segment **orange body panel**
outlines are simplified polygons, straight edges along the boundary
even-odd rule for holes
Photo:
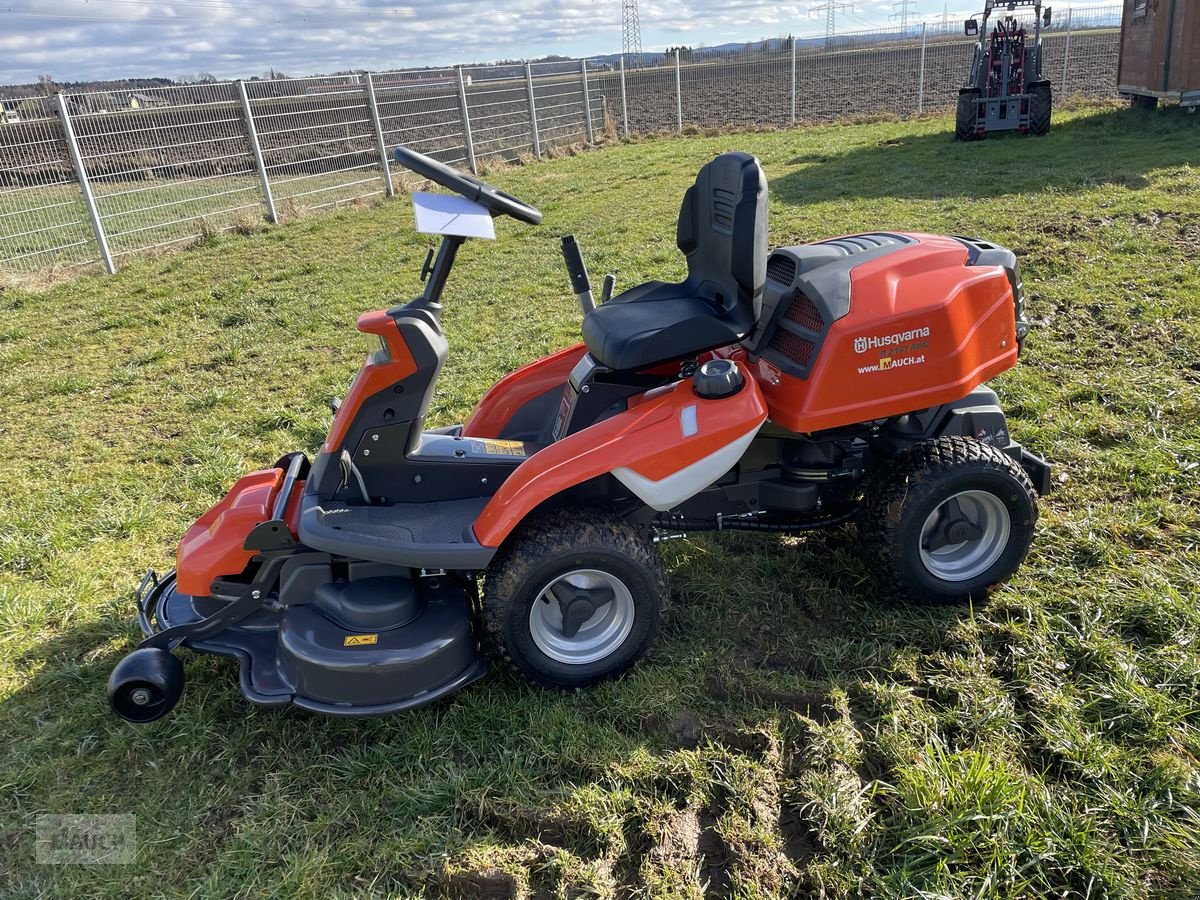
[[[252,473],[240,479],[223,499],[201,516],[186,532],[177,549],[177,585],[180,592],[195,596],[209,595],[213,581],[220,577],[236,575],[244,571],[255,553],[244,549],[245,540],[255,526],[270,519],[275,501],[285,476],[283,469],[276,468]],[[299,500],[303,492],[304,482],[297,482],[284,514],[289,527],[295,537]]]
[[[717,400],[697,398],[688,380],[648,392],[641,401],[624,412],[560,440],[530,457],[507,479],[481,513],[473,528],[482,546],[498,547],[515,526],[537,505],[567,489],[618,468],[627,468],[646,478],[657,481],[711,455],[756,428],[766,419],[767,405],[757,385],[743,365],[746,386],[735,396]],[[681,415],[690,406],[696,407],[696,432],[686,437],[681,425]]]
[[[405,343],[394,320],[384,310],[362,314],[358,319],[356,325],[358,331],[379,336],[387,347],[390,358],[387,362],[376,362],[373,357],[369,357],[358,373],[334,420],[324,446],[326,452],[334,453],[339,450],[348,430],[364,401],[379,392],[392,389],[394,385],[415,373],[417,368],[414,358]]]
[[[959,399],[979,385],[1017,363],[1013,289],[1002,266],[965,266],[967,251],[963,244],[949,237],[918,234],[919,243],[866,262],[852,269],[849,314],[832,324],[807,380],[790,376],[764,358],[752,365],[769,407],[771,420],[791,431],[807,433],[898,415]],[[723,354],[742,359],[745,351],[729,347]]]
[[[463,429],[462,436],[489,438],[498,438],[514,414],[528,402],[552,389],[564,387],[571,371],[586,352],[586,347],[580,343],[521,367],[495,383],[480,400]]]

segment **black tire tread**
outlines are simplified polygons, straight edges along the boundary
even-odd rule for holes
[[[541,561],[560,553],[598,547],[624,554],[651,573],[657,587],[661,609],[667,606],[669,591],[666,569],[654,545],[650,531],[604,511],[579,507],[554,510],[534,516],[520,525],[516,534],[508,540],[489,566],[482,593],[482,616],[485,648],[506,666],[545,686],[560,689],[570,688],[545,680],[519,663],[508,650],[504,629],[509,604]],[[647,647],[616,671],[611,672],[607,677],[615,677],[646,655]]]
[[[1052,89],[1049,83],[1032,85],[1029,110],[1030,114],[1029,125],[1030,133],[1036,136],[1042,136],[1048,133],[1051,125],[1052,105]]]
[[[1037,523],[1037,495],[1032,483],[1019,463],[996,447],[962,436],[944,436],[919,443],[899,454],[876,472],[867,487],[858,527],[861,550],[864,558],[883,588],[896,596],[917,602],[928,602],[926,598],[914,594],[898,569],[892,549],[898,542],[904,501],[931,489],[952,471],[970,467],[978,471],[1001,471],[1010,475],[1026,493],[1034,512],[1030,527]],[[986,594],[996,587],[994,582],[981,593]]]
[[[978,90],[959,95],[956,108],[955,139],[962,141],[972,141],[977,139],[976,127],[977,105],[979,98]]]

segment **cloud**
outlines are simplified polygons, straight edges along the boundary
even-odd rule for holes
[[[380,70],[542,56],[546,54],[587,55],[620,51],[621,0],[512,0],[496,5],[426,0],[394,5],[378,0],[70,0],[45,5],[35,0],[19,0],[0,8],[0,83],[27,83],[46,71],[62,82],[122,77],[176,76],[203,71],[222,77],[250,77],[272,68],[290,74],[326,73],[351,69]],[[660,49],[671,43],[711,43],[819,31],[824,25],[809,14],[810,3],[765,2],[761,0],[643,0],[640,5],[644,49]],[[866,21],[885,22],[891,3],[874,1],[860,5],[846,28],[861,28]]]

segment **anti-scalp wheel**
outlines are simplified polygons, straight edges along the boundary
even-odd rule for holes
[[[109,703],[115,713],[130,722],[147,723],[163,717],[175,706],[181,696],[184,684],[184,674],[182,665],[177,657],[165,649],[149,647],[136,650],[122,659],[111,673],[107,689]]]
[[[660,612],[668,597],[666,573],[648,532],[613,515],[585,509],[558,510],[527,522],[489,566],[483,592],[483,615],[487,640],[494,654],[538,684],[559,688],[583,687],[621,674],[648,651],[657,634]]]
[[[995,447],[962,437],[944,437],[914,445],[882,468],[870,481],[859,523],[860,544],[866,560],[890,592],[916,601],[937,603],[979,598],[1013,574],[1029,551],[1037,516],[1036,495],[1030,480],[1018,462]]]

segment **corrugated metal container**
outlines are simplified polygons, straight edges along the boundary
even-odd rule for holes
[[[1200,106],[1200,0],[1124,0],[1118,79],[1118,88],[1121,93],[1134,98],[1135,105],[1152,106],[1159,99],[1177,100],[1184,106]]]

